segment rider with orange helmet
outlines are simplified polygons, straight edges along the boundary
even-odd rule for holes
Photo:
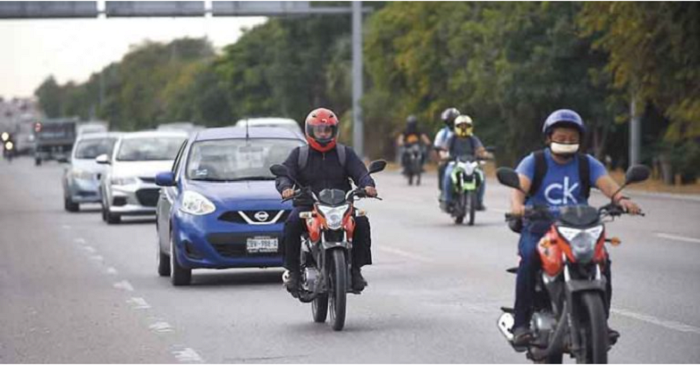
[[[292,151],[284,163],[292,177],[301,184],[308,187],[317,195],[324,189],[339,189],[346,192],[351,190],[350,178],[356,186],[364,188],[368,196],[373,197],[377,195],[375,184],[363,162],[351,148],[337,143],[339,128],[339,121],[335,113],[328,109],[319,108],[312,111],[307,117],[305,123],[305,130],[308,146],[298,147]],[[301,236],[306,228],[298,213],[312,210],[310,203],[295,198],[294,207],[285,224],[284,231],[284,265],[287,270],[285,274],[285,285],[288,291],[295,293],[299,284]],[[371,263],[371,242],[369,222],[365,216],[355,218],[356,226],[354,233],[352,256],[353,267],[351,272],[354,291],[361,291],[367,284],[361,274],[360,267]],[[286,177],[277,177],[276,186],[284,199],[294,195],[294,182]]]

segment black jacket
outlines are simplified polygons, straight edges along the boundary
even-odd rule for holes
[[[346,192],[351,190],[350,179],[359,187],[375,186],[375,182],[370,176],[366,167],[351,147],[346,147],[346,161],[344,169],[340,162],[335,148],[323,154],[310,147],[307,165],[302,171],[298,168],[300,147],[296,147],[290,154],[283,164],[287,167],[291,175],[304,186],[310,186],[315,195],[324,189],[339,189]],[[294,187],[294,183],[288,177],[277,177],[276,182],[276,188],[281,193],[286,189]]]

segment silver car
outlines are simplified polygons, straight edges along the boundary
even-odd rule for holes
[[[99,186],[100,178],[105,169],[103,165],[98,164],[95,160],[98,156],[111,153],[120,133],[95,133],[79,137],[74,146],[71,153],[70,163],[65,167],[63,177],[64,207],[66,211],[75,212],[79,210],[81,203],[97,203],[101,202],[101,198]]]
[[[187,133],[181,132],[150,131],[124,134],[117,141],[111,155],[104,155],[97,157],[96,162],[108,166],[100,182],[100,188],[102,195],[102,217],[104,221],[110,224],[120,223],[122,216],[155,215],[160,189],[155,183],[155,175],[160,172],[170,170],[177,153],[187,139]]]

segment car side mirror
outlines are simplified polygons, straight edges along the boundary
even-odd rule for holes
[[[369,169],[369,174],[371,174],[382,171],[384,170],[387,164],[388,163],[384,160],[378,160],[371,162],[368,171]]]
[[[275,164],[270,167],[270,170],[273,175],[277,177],[289,177],[289,171],[287,167],[283,165],[279,164]]]
[[[96,163],[105,165],[106,164],[110,164],[109,158],[107,154],[102,154],[95,159]]]
[[[523,191],[520,183],[520,179],[516,171],[511,168],[506,167],[502,167],[497,169],[496,174],[498,180],[501,184],[518,190]]]
[[[634,165],[629,168],[626,173],[625,178],[625,185],[644,181],[648,179],[650,174],[650,169],[643,165]]]
[[[174,176],[173,172],[169,171],[167,172],[162,172],[157,174],[155,180],[156,185],[163,187],[166,187],[175,186]]]

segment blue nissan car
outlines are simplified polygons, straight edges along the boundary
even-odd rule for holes
[[[240,128],[233,127],[207,129],[198,132],[182,145],[173,164],[171,171],[159,173],[156,177],[156,183],[161,187],[157,210],[157,229],[159,241],[158,272],[160,276],[170,276],[173,285],[190,285],[192,269],[201,268],[217,269],[278,267],[282,265],[282,236],[284,223],[292,209],[291,202],[282,203],[281,198],[275,187],[275,179],[268,169],[274,164],[282,163],[293,149],[306,143],[298,134],[282,128]]]

